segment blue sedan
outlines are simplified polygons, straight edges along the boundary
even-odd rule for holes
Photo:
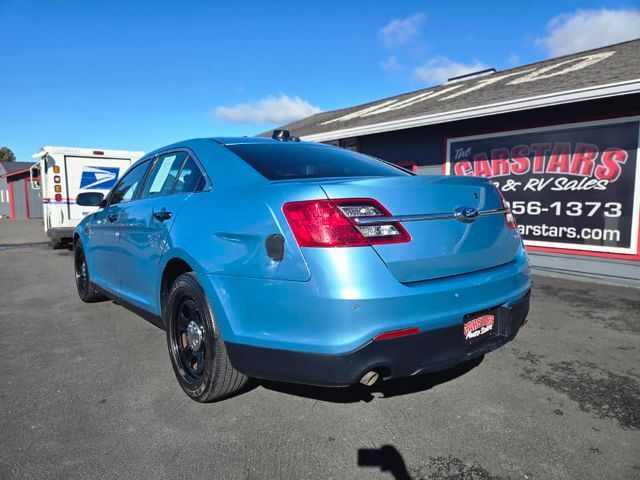
[[[417,175],[379,159],[327,145],[302,142],[281,130],[271,138],[211,138],[188,140],[152,152],[134,164],[105,198],[99,193],[80,193],[76,203],[102,207],[79,223],[74,236],[75,279],[80,298],[87,303],[111,299],[165,330],[172,365],[183,391],[195,401],[206,402],[225,398],[241,390],[250,377],[326,386],[371,385],[384,379],[446,369],[493,350],[512,340],[527,318],[530,291],[529,264],[513,218],[498,190],[484,178]]]

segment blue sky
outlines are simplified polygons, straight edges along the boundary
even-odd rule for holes
[[[0,144],[12,148],[20,161],[30,161],[30,155],[43,145],[149,150],[185,138],[220,135],[255,134],[312,112],[349,106],[440,83],[449,76],[486,66],[502,69],[640,36],[640,11],[636,2],[555,1],[551,2],[487,1],[449,2],[388,1],[256,2],[248,0],[232,2],[198,1],[60,1],[0,0],[0,109]]]

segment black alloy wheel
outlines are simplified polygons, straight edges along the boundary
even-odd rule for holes
[[[177,317],[173,333],[176,340],[174,344],[177,349],[177,358],[180,362],[180,366],[185,373],[185,379],[192,383],[198,382],[204,371],[204,362],[207,349],[206,337],[204,333],[205,329],[199,309],[193,299],[185,295],[178,306],[177,313]],[[211,352],[212,356],[216,352]]]
[[[194,400],[200,402],[209,402],[226,398],[240,392],[247,383],[248,377],[233,368],[227,354],[225,345],[217,324],[215,315],[195,274],[191,272],[179,276],[173,284],[169,293],[166,306],[163,310],[164,323],[166,330],[168,347],[173,368],[179,383],[185,393]]]
[[[74,265],[75,281],[78,294],[81,300],[86,303],[93,303],[107,300],[107,298],[101,294],[95,291],[93,284],[92,284],[84,252],[79,240],[74,247]]]
[[[81,298],[85,296],[90,287],[89,286],[89,280],[84,252],[79,248],[75,256],[75,279],[78,292]]]

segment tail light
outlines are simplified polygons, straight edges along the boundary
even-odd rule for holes
[[[505,217],[506,225],[508,229],[515,229],[517,228],[517,224],[514,216],[509,206],[501,192],[498,191],[503,207],[504,208],[508,210],[505,213]]]
[[[338,199],[336,200],[317,200],[286,203],[283,207],[283,212],[299,245],[305,247],[345,247],[407,242],[411,240],[410,235],[399,222],[370,226],[355,225],[354,219],[360,217],[388,217],[392,215],[380,203],[372,199]]]
[[[374,337],[374,341],[377,341],[397,338],[415,335],[420,333],[420,329],[417,327],[412,327],[404,329],[392,331],[382,333]]]

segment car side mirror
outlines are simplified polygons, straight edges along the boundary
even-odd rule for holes
[[[76,203],[81,206],[91,206],[98,207],[103,206],[104,196],[102,193],[96,192],[84,192],[77,195],[76,199]]]

